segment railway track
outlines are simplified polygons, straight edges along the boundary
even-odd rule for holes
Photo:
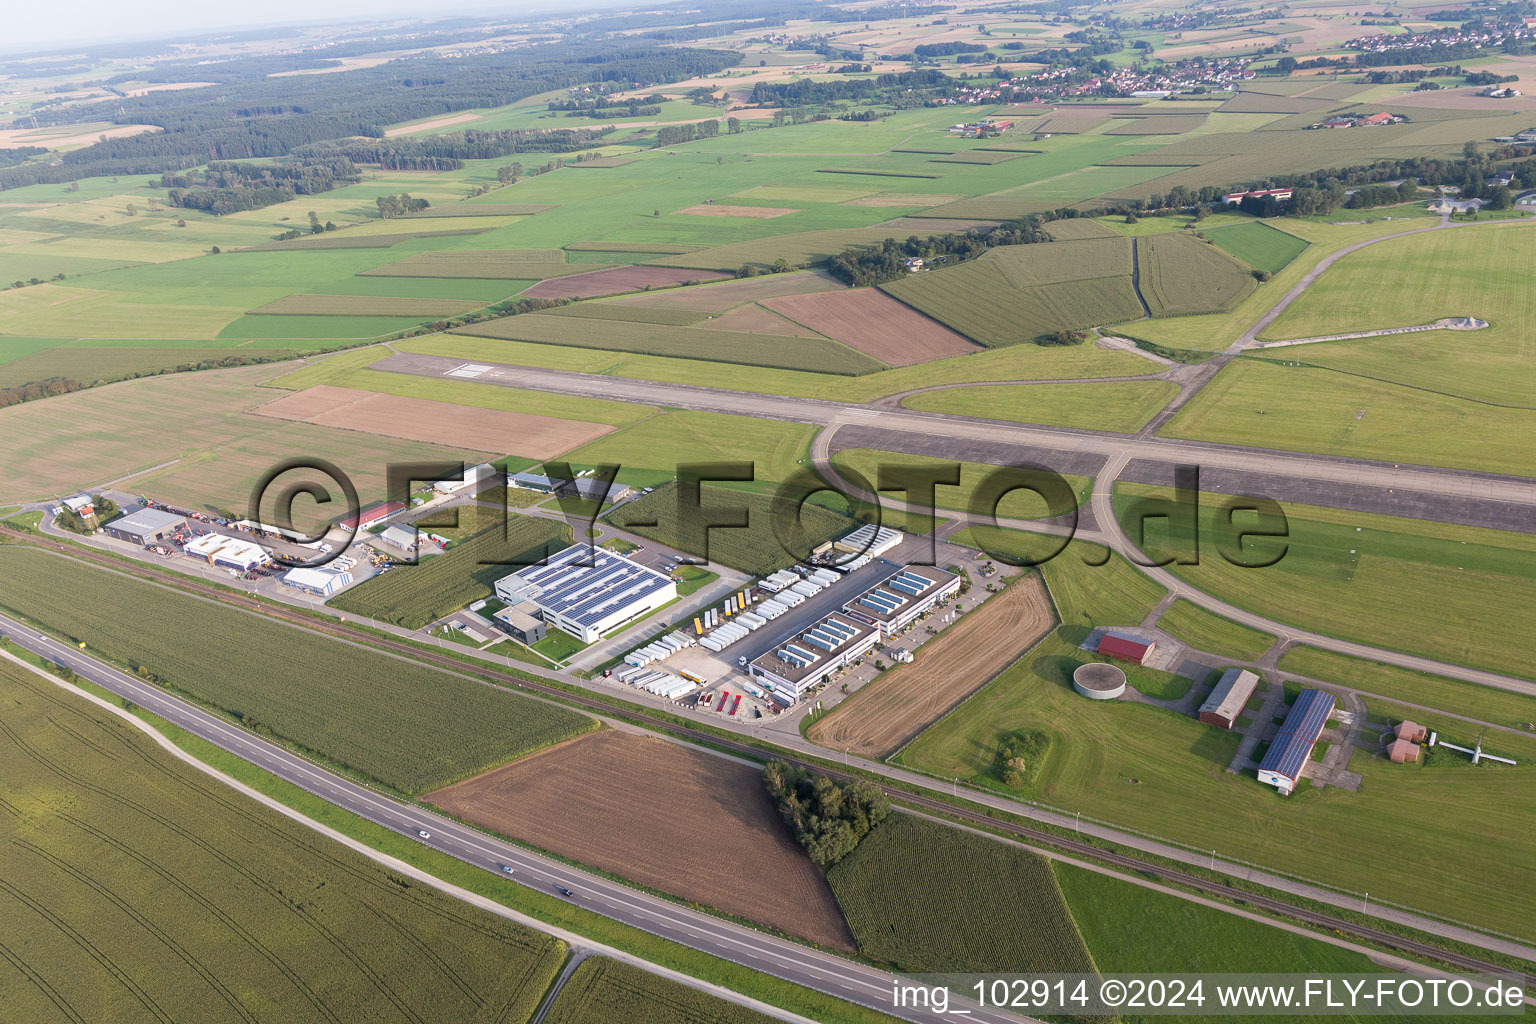
[[[757,760],[769,754],[764,748],[682,725],[648,714],[645,710],[616,704],[556,686],[473,665],[384,636],[317,619],[294,610],[227,591],[150,565],[120,560],[109,555],[0,525],[0,534],[128,575],[210,598],[336,638],[372,646],[479,679],[486,684],[533,693],[601,715],[616,716],[708,746]],[[876,781],[894,802],[996,831],[1050,849],[1085,857],[1173,885],[1388,948],[1402,954],[1434,961],[1473,973],[1505,975],[1510,972],[1487,961],[1256,893],[1058,835]],[[796,756],[795,752],[780,749],[771,756],[844,782],[867,777]],[[1519,975],[1524,987],[1536,986],[1536,974]]]

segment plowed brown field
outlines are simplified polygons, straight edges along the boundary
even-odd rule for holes
[[[794,321],[891,365],[903,365],[980,351],[978,347],[964,336],[873,287],[834,292],[787,296],[763,300],[762,304]]]
[[[530,458],[548,458],[597,439],[614,428],[608,425],[500,410],[474,408],[445,402],[319,384],[267,403],[251,411],[261,415],[488,452],[512,451]]]
[[[587,735],[427,795],[426,800],[463,819],[658,890],[831,947],[852,950],[852,938],[822,873],[789,837],[754,767],[659,740],[609,729]]]
[[[806,736],[823,747],[877,759],[888,757],[993,678],[1036,643],[1054,625],[1054,615],[1042,581],[1037,574],[1019,581],[960,618],[958,622],[918,649],[914,662],[883,673],[809,728]]]

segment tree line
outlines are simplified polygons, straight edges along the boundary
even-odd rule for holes
[[[297,195],[318,194],[343,185],[361,182],[361,176],[355,165],[344,156],[316,160],[296,159],[274,164],[231,162],[213,162],[199,175],[163,173],[157,184],[168,189],[167,202],[174,207],[203,210],[218,215],[257,209],[291,200]]]
[[[176,172],[214,160],[244,160],[285,156],[307,145],[359,136],[382,140],[383,126],[472,109],[502,106],[534,94],[596,82],[630,83],[674,81],[714,73],[739,61],[739,53],[701,49],[663,47],[628,40],[538,45],[512,52],[449,58],[433,55],[414,56],[334,75],[269,77],[252,73],[213,87],[163,91],[36,112],[39,125],[99,121],[156,126],[160,131],[103,141],[61,155],[58,162],[0,169],[0,189],[110,175]],[[474,159],[478,154],[463,153],[453,159]],[[403,163],[421,158],[400,156]]]
[[[889,814],[889,800],[878,786],[863,779],[842,785],[825,776],[813,774],[776,759],[765,764],[763,777],[768,793],[796,840],[819,867],[828,868],[850,853],[867,834]]]

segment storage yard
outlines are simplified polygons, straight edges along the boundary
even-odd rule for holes
[[[822,746],[876,759],[888,757],[984,685],[1042,638],[1056,620],[1041,577],[1033,573],[1029,578],[1018,580],[924,644],[911,664],[890,669],[853,694],[848,700],[810,726],[806,736]]]
[[[787,834],[755,768],[661,740],[606,729],[426,795],[428,801],[465,820],[656,889],[834,948],[852,949],[852,939],[821,872]]]

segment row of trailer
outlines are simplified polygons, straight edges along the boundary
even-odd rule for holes
[[[696,642],[694,638],[680,631],[674,631],[626,655],[625,660],[630,666],[639,668],[666,658],[687,647],[693,646]]]
[[[676,701],[698,688],[699,684],[693,677],[685,677],[642,666],[632,666],[619,672],[616,677],[619,681],[667,700]]]

